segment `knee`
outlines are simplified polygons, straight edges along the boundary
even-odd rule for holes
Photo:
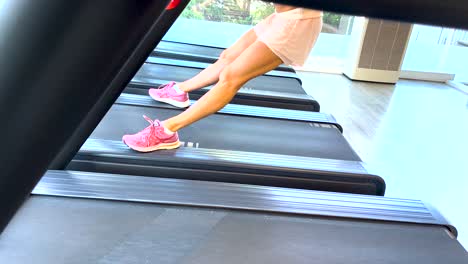
[[[236,92],[239,90],[243,83],[242,78],[232,66],[228,65],[221,71],[219,79],[219,82],[223,84],[224,88],[228,90],[233,90],[231,91]]]
[[[228,64],[234,61],[235,60],[235,56],[228,50],[230,49],[228,49],[224,50],[221,54],[220,53],[219,60],[221,60],[227,64]]]

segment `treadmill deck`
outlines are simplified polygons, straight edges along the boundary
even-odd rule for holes
[[[295,215],[273,212],[262,212],[240,209],[210,208],[184,204],[167,205],[144,202],[106,201],[100,199],[98,190],[103,184],[87,186],[80,184],[80,175],[70,178],[72,184],[85,195],[99,199],[83,199],[34,195],[25,203],[0,238],[0,262],[12,264],[35,263],[205,263],[329,263],[366,263],[416,263],[433,264],[440,263],[461,264],[467,261],[467,253],[442,223],[424,224],[407,223],[398,221],[372,220],[321,215],[320,210],[314,215]],[[416,207],[411,206],[412,201],[371,198],[365,203],[366,197],[275,188],[264,188],[264,197],[271,200],[264,205],[279,204],[290,196],[288,203],[298,206],[307,204],[307,200],[337,213],[345,211],[348,205],[359,207],[361,198],[365,207],[372,208],[374,202],[383,209],[375,208],[375,212],[388,213],[402,210],[417,216]],[[249,192],[239,193],[229,189],[237,187],[223,184],[206,183],[207,191],[195,195],[216,202],[226,201],[219,196],[231,196],[232,202],[249,203]],[[154,194],[172,193],[181,198],[192,199],[185,191],[196,191],[198,183],[193,184],[166,180],[169,185]],[[59,177],[57,182],[48,187],[45,182],[37,187],[35,193],[52,194],[56,186],[61,186]],[[238,190],[252,191],[251,197],[259,197],[255,187],[242,188]],[[119,193],[131,199],[130,193],[142,195],[142,190]],[[326,199],[335,200],[338,206],[326,205]],[[221,191],[217,193],[213,185],[218,185]],[[180,187],[170,188],[171,182]],[[112,178],[129,178],[116,175]],[[87,175],[99,179],[99,175]],[[58,190],[66,191],[63,187]]]

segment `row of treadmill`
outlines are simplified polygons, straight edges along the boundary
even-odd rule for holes
[[[466,263],[466,252],[456,239],[457,231],[435,210],[421,201],[385,198],[385,180],[370,172],[343,136],[343,127],[329,114],[321,113],[319,103],[303,89],[301,80],[292,68],[284,65],[248,82],[228,105],[217,113],[179,131],[182,145],[179,149],[142,153],[134,152],[121,142],[122,135],[138,131],[148,125],[141,115],[162,119],[177,115],[184,110],[151,100],[147,89],[173,81],[185,81],[216,61],[223,48],[164,40],[159,44],[65,170],[48,171],[34,191],[33,195],[3,234],[2,263],[22,263],[32,256],[41,263],[342,263]],[[190,99],[195,101],[208,91],[209,87],[190,93]],[[24,239],[22,250],[14,249],[13,239]],[[58,254],[55,247],[63,249]],[[27,235],[37,239],[25,239]]]
[[[148,96],[148,89],[173,81],[179,82],[189,79],[216,61],[223,49],[164,41],[153,52],[67,168],[72,170],[161,177],[236,183],[374,195],[384,195],[385,185],[383,179],[366,171],[357,155],[342,135],[342,128],[331,115],[320,113],[318,102],[303,90],[301,80],[292,68],[283,66],[248,82],[230,104],[217,113],[185,128],[179,132],[183,147],[176,150],[141,153],[134,152],[121,142],[122,135],[135,133],[147,125],[142,115],[163,120],[179,114],[184,110],[156,102]],[[191,100],[196,100],[211,87],[190,93]]]

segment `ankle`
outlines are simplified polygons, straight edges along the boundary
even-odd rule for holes
[[[180,83],[176,83],[175,86],[176,87],[178,88],[175,90],[179,90],[180,92],[187,93],[189,92],[185,85],[184,86],[184,82]]]
[[[163,126],[165,133],[170,135],[176,133],[177,131],[176,129],[167,122],[166,121],[162,121],[164,122],[161,122],[162,127]]]

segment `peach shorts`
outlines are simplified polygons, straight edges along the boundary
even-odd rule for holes
[[[308,57],[321,31],[322,25],[322,17],[309,18],[303,19],[296,19],[283,16],[279,13],[274,13],[256,25],[254,29],[259,41],[264,43],[282,60],[284,64],[295,66],[302,66]]]

